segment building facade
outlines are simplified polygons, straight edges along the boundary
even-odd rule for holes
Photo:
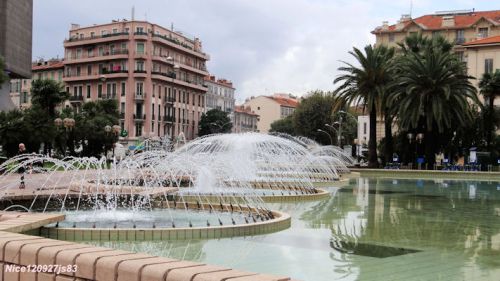
[[[218,109],[228,113],[231,117],[235,108],[235,89],[231,81],[224,79],[218,79],[214,76],[208,76],[204,78],[208,89],[205,97],[205,103],[206,111],[213,109]]]
[[[5,71],[11,79],[29,78],[31,74],[32,40],[32,24],[33,4],[33,0],[2,0],[0,3],[0,56],[5,62],[5,69],[0,69],[0,71]],[[8,81],[0,87],[0,110],[6,110],[13,109],[15,106],[11,101],[9,94],[10,89]]]
[[[376,45],[380,44],[395,47],[409,35],[415,33],[420,33],[425,36],[430,37],[438,35],[442,36],[449,41],[454,43],[454,50],[461,59],[468,64],[468,74],[477,78],[471,82],[477,87],[480,79],[485,71],[493,71],[500,68],[500,64],[498,54],[500,51],[500,44],[495,44],[500,34],[500,10],[494,11],[484,11],[464,10],[462,11],[444,11],[422,16],[414,19],[407,15],[403,15],[399,21],[393,25],[389,25],[388,22],[383,22],[382,26],[375,28],[372,32],[376,37]],[[483,96],[478,96],[481,100]]]
[[[257,132],[257,124],[259,115],[253,112],[250,108],[243,105],[234,107],[233,123],[232,132],[234,133]]]
[[[107,24],[82,27],[74,24],[69,32],[69,39],[65,40],[64,80],[73,107],[77,110],[87,100],[117,99],[120,113],[120,127],[129,134],[122,141],[131,143],[142,137],[162,136],[175,137],[183,135],[188,139],[194,139],[198,133],[198,123],[205,107],[205,96],[207,89],[203,78],[209,74],[206,70],[206,62],[210,57],[202,51],[201,41],[197,38],[189,38],[182,34],[149,22],[122,20]]]
[[[293,113],[298,104],[298,100],[294,97],[288,94],[275,94],[272,96],[264,96],[252,97],[245,102],[243,106],[248,107],[252,111],[259,115],[257,125],[257,131],[263,133],[268,133],[272,122],[285,118]]]
[[[32,79],[12,79],[10,82],[10,96],[12,101],[16,106],[18,108],[23,109],[27,108],[31,106],[31,84],[32,80],[37,79],[50,79],[55,80],[62,83],[64,66],[63,64],[63,60],[59,59],[51,59],[53,60],[33,62],[32,65]]]

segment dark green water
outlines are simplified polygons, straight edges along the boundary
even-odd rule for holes
[[[291,276],[296,279],[309,281],[348,280],[500,280],[500,182],[441,180],[416,180],[361,178],[352,181],[342,189],[330,188],[332,194],[330,198],[315,202],[269,204],[270,208],[287,212],[292,215],[292,227],[288,230],[266,235],[215,240],[128,242],[91,242],[95,244],[129,250],[145,252],[156,255],[203,262],[245,270]]]

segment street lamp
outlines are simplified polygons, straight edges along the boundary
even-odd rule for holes
[[[339,132],[336,128],[329,124],[325,124],[325,126],[331,129],[338,135],[339,135]],[[340,143],[336,143],[339,145],[340,145]]]
[[[331,135],[327,132],[323,130],[319,129],[316,130],[319,132],[321,132],[327,134],[330,140],[331,145],[333,145],[333,140]]]

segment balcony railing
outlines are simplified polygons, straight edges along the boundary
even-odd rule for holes
[[[166,96],[164,99],[166,103],[173,103],[175,102],[175,98],[173,97]]]
[[[147,71],[142,69],[143,70],[137,69],[133,71],[135,72],[133,73],[147,73]]]
[[[145,93],[135,93],[135,99],[138,100],[144,100],[146,95]]]
[[[83,96],[79,95],[75,96],[70,96],[69,99],[70,102],[79,102],[83,101]]]
[[[464,43],[465,43],[466,39],[465,41],[465,38],[461,37],[459,37],[455,39],[455,44],[460,45]]]
[[[130,33],[126,32],[118,32],[116,33],[112,33],[101,35],[97,35],[86,37],[72,37],[65,41],[69,42],[82,41],[87,40],[91,40],[101,38],[107,38],[116,36],[127,35]]]
[[[112,93],[110,94],[104,94],[102,95],[102,99],[116,99],[117,95],[116,93]]]
[[[125,113],[124,112],[120,112],[119,114],[119,118],[121,119],[125,119]]]
[[[147,37],[148,33],[146,32],[145,32],[141,31],[143,32],[139,31],[138,32],[134,32],[134,35],[146,35]]]
[[[175,122],[175,117],[173,116],[163,116],[163,120],[167,122]]]
[[[134,121],[135,120],[144,120],[146,119],[146,115],[144,114],[133,114]]]

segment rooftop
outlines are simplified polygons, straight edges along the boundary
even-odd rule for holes
[[[500,44],[500,36],[491,36],[493,37],[489,37],[481,39],[480,39],[463,44],[463,46],[469,47],[478,46],[488,45],[495,44]]]
[[[393,25],[388,25],[387,22],[373,30],[372,33],[397,32],[404,30],[410,25],[415,24],[425,30],[456,29],[466,28],[470,27],[482,19],[487,21],[496,26],[500,25],[500,10],[488,11],[477,11],[472,10],[468,11],[461,11],[439,12],[432,14],[424,15],[420,17],[413,19],[408,15],[403,15],[399,22]]]
[[[224,86],[229,87],[234,89],[232,81],[222,78],[218,78],[218,80],[215,76],[211,75],[209,76],[205,76],[204,79],[205,81],[210,82]]]
[[[32,71],[39,71],[55,69],[60,69],[64,68],[64,64],[62,59],[51,59],[53,60],[43,61],[33,62],[32,65]]]
[[[286,96],[282,94],[277,94],[268,97],[272,99],[282,106],[291,107],[295,108],[298,104],[299,103],[297,99],[290,97],[290,95],[286,95]]]
[[[260,116],[259,115],[253,112],[250,107],[246,107],[243,105],[236,105],[234,109],[234,112],[239,113],[250,115],[256,116]]]

